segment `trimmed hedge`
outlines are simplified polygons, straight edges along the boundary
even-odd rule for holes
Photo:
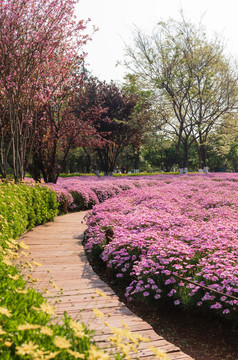
[[[0,236],[6,238],[11,238],[15,239],[28,229],[30,229],[37,225],[45,223],[47,221],[52,221],[58,214],[58,205],[55,193],[50,190],[39,185],[34,185],[28,186],[24,184],[4,183],[0,183]]]

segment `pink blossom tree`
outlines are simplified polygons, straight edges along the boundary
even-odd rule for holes
[[[72,80],[75,76],[79,76],[79,69],[82,64],[85,55],[82,51],[83,47],[89,39],[89,35],[85,33],[86,25],[85,21],[77,21],[74,11],[77,0],[0,0],[0,125],[1,129],[0,136],[0,167],[3,177],[6,172],[7,161],[11,163],[15,180],[23,179],[25,169],[31,159],[32,150],[38,135],[39,122],[44,119],[46,108],[50,106],[59,122],[66,111],[65,107],[71,95]],[[39,119],[40,112],[44,115]]]

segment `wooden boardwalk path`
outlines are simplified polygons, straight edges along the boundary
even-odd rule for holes
[[[94,272],[87,261],[82,244],[81,244],[83,233],[86,229],[86,225],[82,223],[83,218],[86,212],[80,212],[69,214],[58,217],[54,222],[39,226],[20,237],[31,249],[27,252],[31,255],[26,260],[30,262],[33,259],[43,265],[40,267],[35,267],[30,273],[33,278],[39,278],[38,282],[34,283],[34,288],[43,293],[50,303],[55,306],[56,315],[60,316],[66,311],[74,320],[80,320],[86,324],[90,329],[95,330],[95,339],[99,347],[104,348],[110,343],[107,340],[110,335],[110,328],[106,326],[101,319],[95,316],[92,308],[97,308],[105,314],[105,320],[110,326],[123,328],[121,318],[129,326],[131,333],[135,332],[150,339],[149,343],[144,342],[140,344],[138,353],[130,357],[137,359],[156,359],[152,352],[147,347],[154,346],[166,352],[171,360],[192,360],[192,358],[182,352],[179,348],[168,342],[153,331],[152,327],[129,310],[118,298],[109,286],[102,281]],[[103,292],[108,297],[103,297],[94,291],[97,290]]]

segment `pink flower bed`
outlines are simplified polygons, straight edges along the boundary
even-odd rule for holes
[[[100,182],[96,192],[101,193],[104,201],[107,197],[107,187],[119,194],[101,204],[94,206],[88,218],[88,238],[84,248],[94,257],[99,256],[113,272],[115,276],[126,284],[125,294],[129,301],[134,298],[144,301],[170,301],[176,305],[193,306],[219,312],[226,316],[237,318],[238,291],[238,174],[213,174],[208,176],[202,175],[174,176],[158,176],[133,180],[125,180],[124,186],[129,183],[133,184],[127,192],[118,190],[122,185],[121,179],[114,179]],[[83,186],[93,189],[96,185],[93,180]],[[110,229],[110,237],[105,235]]]
[[[148,186],[155,184],[161,180],[161,176],[150,177],[148,176],[135,178],[135,177],[118,178],[108,177],[104,177],[98,178],[90,176],[82,176],[78,177],[59,178],[57,184],[44,184],[48,186],[56,192],[59,202],[66,202],[70,208],[78,210],[87,209],[92,208],[93,205],[98,204],[126,190]],[[165,178],[171,178],[171,175],[165,175]]]

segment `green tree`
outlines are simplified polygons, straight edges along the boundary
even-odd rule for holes
[[[102,82],[95,78],[90,78],[86,80],[85,89],[85,93],[87,93],[87,103],[85,104],[85,108],[92,108],[96,106],[102,109],[100,116],[95,116],[93,120],[93,125],[100,137],[101,141],[99,145],[92,146],[91,149],[96,150],[98,155],[99,167],[106,175],[112,174],[117,164],[119,156],[123,150],[128,144],[132,144],[136,147],[139,147],[144,122],[146,118],[145,113],[142,112],[143,104],[140,100],[140,95],[121,88],[112,82],[110,83]],[[87,155],[90,160],[92,167],[96,168],[93,163],[90,150],[85,148]],[[79,114],[82,110],[82,106],[76,106],[75,107],[76,114]]]
[[[237,72],[230,59],[226,58],[224,54],[224,48],[218,38],[208,41],[204,27],[196,26],[182,18],[181,22],[170,19],[167,23],[161,21],[150,36],[137,29],[134,36],[134,46],[127,48],[127,60],[125,64],[131,71],[139,77],[147,89],[153,89],[157,101],[158,115],[166,120],[165,129],[176,136],[176,146],[177,160],[179,167],[188,166],[189,150],[193,143],[196,142],[199,159],[199,167],[206,167],[208,138],[210,134],[219,126],[225,114],[232,112],[237,105]],[[182,145],[184,150],[183,159],[181,154]]]
[[[219,171],[227,169],[237,171],[237,163],[238,133],[238,120],[237,113],[227,115],[221,125],[217,130],[217,131],[211,135],[209,140],[208,155],[208,163],[209,167],[215,171]]]

